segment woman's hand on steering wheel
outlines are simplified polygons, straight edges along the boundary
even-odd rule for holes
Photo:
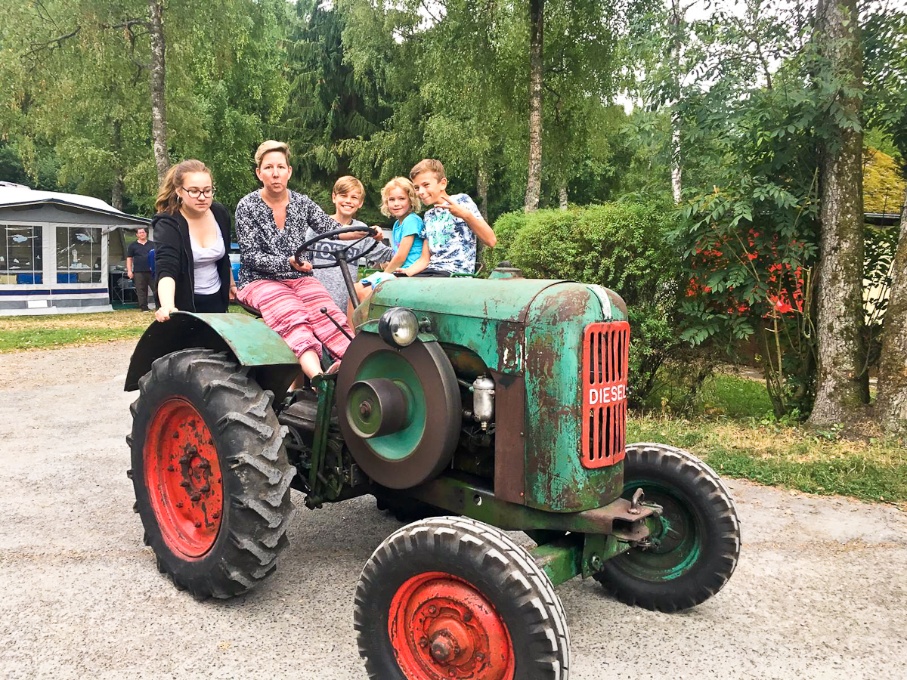
[[[288,258],[290,266],[296,271],[307,273],[312,271],[313,265],[310,261],[300,258],[300,255],[297,251],[297,254]]]

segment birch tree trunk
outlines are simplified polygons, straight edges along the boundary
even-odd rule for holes
[[[680,204],[682,197],[682,172],[680,142],[680,122],[679,117],[676,113],[672,112],[671,118],[672,124],[672,137],[671,176],[672,196],[675,204]]]
[[[111,188],[111,205],[118,210],[123,210],[124,200],[124,185],[123,178],[125,174],[120,159],[123,153],[122,144],[122,126],[119,120],[113,121],[113,136],[112,143],[116,156],[115,176]]]
[[[832,138],[824,140],[821,164],[822,185],[820,214],[822,226],[817,294],[818,379],[816,400],[810,419],[811,424],[821,426],[852,420],[859,416],[868,394],[868,377],[864,367],[862,285],[864,256],[862,186],[862,131],[850,127],[835,126]],[[845,81],[851,92],[862,91],[862,61],[856,0],[820,0],[817,9],[817,33],[818,47],[833,77]],[[848,120],[859,121],[861,98],[839,92],[838,101]]]
[[[906,192],[901,212],[900,230],[898,244],[892,266],[892,280],[882,336],[882,353],[880,358],[876,410],[880,423],[885,431],[895,434],[907,433],[907,194]]]
[[[114,180],[111,189],[111,206],[118,210],[122,211],[124,204],[124,186],[122,176],[118,173]]]
[[[682,196],[681,129],[681,122],[677,107],[680,97],[680,63],[683,44],[682,39],[683,21],[685,10],[681,8],[679,0],[673,0],[672,4],[671,21],[673,36],[672,42],[671,85],[675,101],[671,113],[671,178],[672,196],[675,204],[680,204]]]
[[[484,164],[481,164],[477,172],[476,185],[479,201],[478,209],[487,222],[488,216],[488,175]],[[484,255],[485,245],[478,239],[476,239],[476,261],[477,271],[480,271],[484,266]]]
[[[165,83],[165,40],[163,26],[163,0],[149,0],[149,26],[151,49],[150,79],[152,114],[152,136],[154,154],[159,183],[163,178],[170,166],[167,143]]]
[[[559,196],[559,204],[560,210],[564,211],[568,210],[569,204],[569,200],[567,188],[565,184],[562,184],[559,188],[558,194]]]
[[[538,208],[540,196],[542,165],[542,103],[543,57],[544,0],[529,0],[530,34],[529,140],[529,153],[528,176],[524,207],[526,212],[534,211]]]
[[[481,165],[477,172],[477,192],[479,199],[479,209],[483,217],[487,220],[488,218],[488,178],[487,171],[484,165]]]

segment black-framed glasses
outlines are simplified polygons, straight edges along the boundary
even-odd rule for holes
[[[190,198],[196,199],[202,196],[209,198],[213,196],[215,192],[215,187],[210,187],[205,189],[196,189],[194,188],[190,189],[182,188]]]

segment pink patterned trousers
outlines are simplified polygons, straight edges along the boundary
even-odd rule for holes
[[[259,310],[265,323],[282,337],[297,357],[310,350],[320,353],[322,346],[338,361],[343,356],[350,342],[320,309],[324,308],[352,336],[351,330],[346,316],[336,305],[323,285],[315,277],[309,276],[285,281],[267,280],[255,280],[237,291],[237,297],[243,303]]]

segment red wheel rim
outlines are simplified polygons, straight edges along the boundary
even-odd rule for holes
[[[391,603],[389,621],[389,636],[399,666],[407,680],[444,680],[468,678],[472,680],[513,680],[515,664],[513,647],[506,624],[485,596],[467,581],[442,572],[428,572],[410,578],[397,591]]]
[[[223,509],[223,484],[220,466],[213,438],[203,418],[194,406],[183,398],[175,397],[164,401],[157,410],[148,431],[144,451],[144,477],[151,505],[164,541],[171,550],[188,559],[200,559],[211,549],[217,538],[221,524]]]

